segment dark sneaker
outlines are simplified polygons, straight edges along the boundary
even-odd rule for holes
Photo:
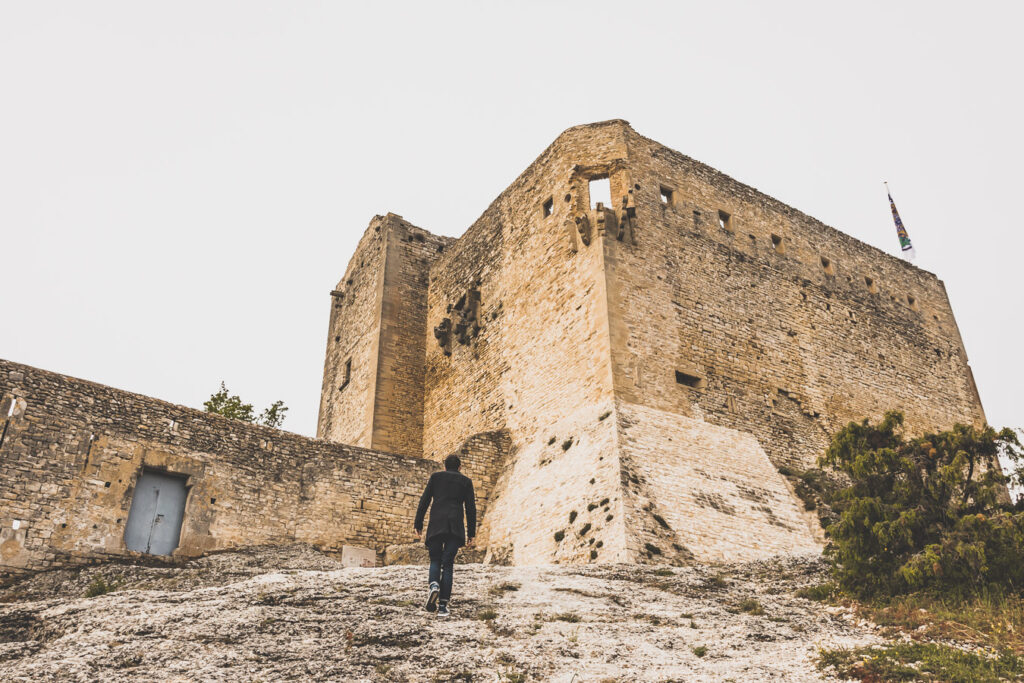
[[[429,587],[428,597],[425,608],[428,612],[433,612],[437,610],[437,605],[439,594],[439,586],[437,582],[432,582]]]
[[[449,615],[448,604],[445,602],[440,602],[437,608],[437,617],[448,617]]]

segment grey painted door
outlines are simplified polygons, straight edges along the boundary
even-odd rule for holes
[[[158,555],[169,555],[178,546],[186,496],[185,482],[183,478],[144,470],[136,485],[126,527],[124,539],[128,549]]]

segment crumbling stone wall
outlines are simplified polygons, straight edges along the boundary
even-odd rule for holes
[[[587,175],[605,173],[626,154],[620,128],[612,125],[569,130],[542,154],[431,267],[427,320],[428,334],[424,413],[424,452],[427,457],[441,457],[473,434],[502,429],[509,432],[516,452],[499,477],[486,528],[492,546],[511,546],[516,563],[589,560],[593,549],[601,560],[620,558],[626,549],[621,515],[606,512],[595,518],[581,540],[577,533],[586,523],[579,515],[591,504],[608,498],[608,507],[621,505],[614,421],[609,419],[612,403],[603,254],[597,238],[584,245],[574,219],[588,207]],[[479,296],[479,310],[467,338],[454,337],[447,347],[433,333],[462,322],[460,302]],[[575,512],[578,519],[574,533],[568,518]]]
[[[902,408],[910,431],[945,428],[958,421],[984,422],[984,414],[943,284],[935,276],[843,234],[708,167],[626,129],[639,226],[635,248],[606,241],[616,395],[628,401],[753,433],[775,463],[808,468],[823,451],[831,434],[848,421],[879,417],[886,409]],[[677,371],[696,379],[696,387],[677,382]]]
[[[131,554],[124,546],[123,536],[135,484],[143,468],[187,475],[188,494],[177,554],[187,556],[233,547],[304,542],[329,550],[341,550],[343,545],[367,546],[380,553],[389,544],[410,542],[416,504],[427,476],[438,468],[435,462],[322,441],[228,419],[115,389],[0,360],[0,404],[17,408],[0,418],[0,482],[0,580],[24,571]]]

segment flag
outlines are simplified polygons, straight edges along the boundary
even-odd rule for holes
[[[892,214],[901,248],[904,256],[908,261],[914,260],[916,254],[909,237],[900,217],[888,187],[887,183],[885,183]]]

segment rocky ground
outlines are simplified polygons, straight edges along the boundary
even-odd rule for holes
[[[218,554],[174,568],[113,565],[43,573],[0,592],[0,681],[324,680],[329,681],[808,681],[831,680],[815,668],[818,648],[854,647],[880,642],[868,624],[859,623],[846,611],[794,596],[797,589],[823,581],[824,567],[817,558],[780,558],[769,562],[678,568],[614,565],[535,567],[458,566],[451,618],[443,621],[422,610],[426,568],[404,565],[369,569],[346,568],[307,546]],[[115,590],[88,599],[82,595],[104,589],[98,578]]]

